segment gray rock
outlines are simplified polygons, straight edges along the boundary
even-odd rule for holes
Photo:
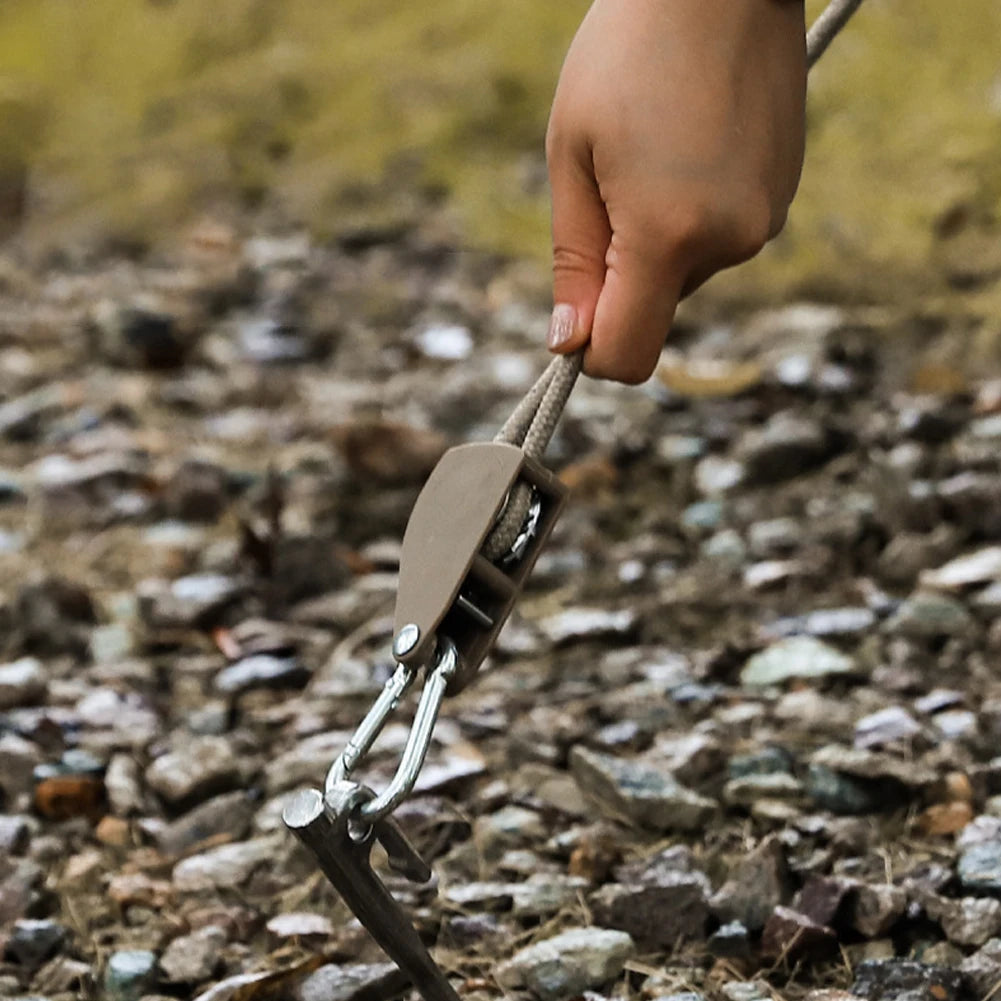
[[[805,615],[780,619],[761,628],[760,633],[765,640],[774,640],[800,634],[816,637],[851,637],[867,632],[876,623],[876,615],[871,609],[864,607],[845,607],[837,608],[818,609]]]
[[[283,834],[223,845],[179,861],[173,870],[173,883],[179,890],[187,892],[242,885],[258,867],[269,863],[273,865],[279,848],[286,843]]]
[[[498,984],[507,988],[526,987],[542,1001],[564,1001],[587,990],[601,987],[618,977],[627,961],[635,953],[635,946],[629,935],[621,931],[592,927],[571,930],[521,949],[512,957],[497,967],[495,974]]]
[[[239,778],[239,762],[228,741],[220,737],[194,737],[181,743],[178,749],[160,756],[148,767],[145,776],[147,784],[171,805],[196,802],[235,785]]]
[[[737,779],[753,776],[771,775],[778,773],[792,774],[794,762],[793,756],[784,748],[772,746],[745,754],[735,755],[731,758],[728,764],[728,773],[731,779]]]
[[[66,938],[66,929],[54,921],[42,919],[22,919],[15,922],[6,940],[4,955],[8,960],[26,968],[35,969],[57,952]]]
[[[1001,900],[981,897],[965,897],[958,899],[930,896],[923,901],[926,913],[940,924],[950,942],[960,946],[982,946],[1001,930]]]
[[[169,856],[181,856],[202,841],[221,835],[227,835],[236,842],[244,837],[250,826],[256,807],[252,799],[242,791],[237,790],[214,797],[201,804],[159,829],[154,836],[161,852]]]
[[[678,830],[685,831],[700,830],[717,811],[717,803],[686,788],[670,775],[642,762],[622,760],[577,746],[570,753],[570,769],[583,793],[592,797],[603,807],[615,815],[626,818],[643,827],[658,831]]]
[[[720,926],[709,938],[707,942],[707,951],[716,958],[746,960],[751,959],[751,944],[749,930],[740,921],[731,921]]]
[[[806,796],[803,784],[790,773],[774,772],[764,774],[749,775],[727,781],[723,789],[723,801],[731,806],[752,807],[761,799],[798,801]]]
[[[408,984],[407,978],[391,963],[373,964],[332,964],[321,966],[302,981],[294,991],[293,996],[294,1001],[376,1001],[397,996]]]
[[[113,814],[120,817],[127,817],[142,810],[143,802],[139,766],[134,757],[128,754],[115,754],[109,762],[104,777],[106,793]]]
[[[906,997],[912,1001],[954,1001],[960,996],[962,989],[962,976],[958,970],[911,961],[895,960],[868,960],[859,964],[855,971],[855,981],[851,989],[852,993],[873,1001],[886,1001]]]
[[[961,636],[968,635],[973,625],[972,617],[963,604],[951,597],[931,592],[917,592],[904,602],[885,624],[885,628],[888,633],[918,640],[931,640],[944,636]]]
[[[889,884],[867,884],[855,887],[849,898],[849,920],[853,928],[861,934],[871,938],[878,938],[887,934],[904,914],[908,903],[907,892],[900,887]]]
[[[217,621],[223,612],[243,596],[246,590],[245,584],[238,579],[220,574],[206,573],[178,578],[171,582],[155,579],[142,581],[138,587],[140,616],[146,624],[155,628],[206,627]]]
[[[326,939],[334,933],[334,927],[329,918],[324,915],[308,912],[292,912],[276,915],[267,922],[267,930],[277,941],[309,939]]]
[[[749,687],[761,687],[781,684],[794,679],[805,679],[858,673],[854,660],[831,646],[809,636],[794,636],[777,642],[750,658],[741,672],[740,679],[742,684]]]
[[[752,933],[761,930],[775,907],[787,900],[790,893],[790,878],[783,848],[777,837],[768,837],[733,866],[726,881],[709,901],[712,911],[722,923],[738,921]]]
[[[266,688],[278,689],[303,687],[310,679],[310,671],[295,657],[282,657],[264,653],[260,653],[242,659],[221,670],[214,679],[214,687],[218,692],[228,695],[239,694],[253,689]]]
[[[746,466],[740,461],[715,455],[707,455],[697,463],[694,473],[695,489],[704,496],[715,497],[729,493],[743,482],[746,476]]]
[[[955,591],[961,590],[974,585],[990,583],[1001,579],[1001,546],[990,546],[956,558],[936,569],[924,571],[919,578],[920,584],[924,587]]]
[[[702,534],[714,531],[720,527],[723,521],[725,511],[721,501],[713,499],[696,502],[687,506],[681,513],[680,522],[683,527],[694,533]],[[741,539],[741,547],[743,543]]]
[[[210,925],[174,939],[167,947],[160,959],[159,964],[163,979],[168,983],[179,984],[198,984],[210,978],[221,963],[221,951],[227,940],[226,932],[216,926]]]
[[[1001,532],[1001,477],[995,474],[970,471],[963,471],[937,484],[937,495],[947,513],[969,530],[989,538],[997,538]]]
[[[1001,938],[993,938],[974,954],[967,957],[960,963],[959,969],[977,997],[984,998],[1001,980]]]
[[[758,558],[768,558],[787,555],[795,551],[802,543],[805,534],[799,523],[794,518],[782,517],[752,523],[748,529],[748,545],[753,555]]]
[[[827,432],[816,422],[792,412],[781,412],[772,416],[762,428],[752,428],[745,431],[737,447],[737,455],[747,466],[749,479],[756,483],[775,483],[798,475],[823,463],[832,454]]]
[[[157,959],[155,953],[147,950],[122,950],[114,953],[109,957],[104,979],[105,995],[108,1001],[136,1001],[148,993],[155,983]]]
[[[27,847],[30,839],[30,827],[25,817],[14,815],[0,814],[0,859],[15,855],[22,854]]]
[[[431,359],[447,361],[463,361],[472,354],[474,346],[472,335],[467,327],[456,324],[438,323],[428,325],[414,335],[415,344],[424,356]]]
[[[33,785],[33,776],[35,768],[42,763],[43,757],[41,750],[37,745],[13,733],[0,734],[0,788],[12,802],[29,793]]]
[[[33,657],[24,657],[20,659],[0,666],[0,711],[7,710],[21,706],[34,705],[44,700],[48,683],[48,675],[41,662]]]
[[[572,608],[539,621],[537,625],[550,642],[556,645],[581,640],[613,636],[626,636],[635,629],[638,619],[636,611],[632,609],[617,611],[599,608]]]
[[[909,739],[922,731],[920,725],[905,709],[897,706],[891,706],[868,715],[858,720],[855,730],[854,745],[858,748],[867,748]]]
[[[709,916],[705,880],[696,875],[676,872],[664,874],[654,883],[608,883],[598,889],[588,900],[594,920],[604,927],[615,928],[629,933],[641,951],[660,951],[682,941],[704,939]]]
[[[974,843],[962,851],[957,862],[957,872],[964,889],[977,893],[1001,893],[1001,840],[985,840]]]

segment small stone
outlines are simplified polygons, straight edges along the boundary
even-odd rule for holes
[[[107,964],[104,981],[105,995],[108,1001],[137,1001],[151,990],[156,981],[156,972],[157,958],[154,952],[143,950],[126,950],[112,953]]]
[[[601,987],[618,977],[627,961],[635,953],[635,946],[629,935],[621,931],[592,927],[571,930],[526,947],[497,967],[495,974],[498,983],[503,987],[512,988],[526,987],[543,1001],[564,1001],[587,990]]]
[[[1001,902],[992,898],[976,897],[966,897],[956,900],[945,898],[929,897],[924,903],[926,913],[934,920],[938,921],[949,940],[959,946],[982,946],[1001,930]]]
[[[1001,840],[985,840],[971,845],[963,850],[957,862],[957,872],[964,888],[975,893],[1001,893]]]
[[[970,803],[962,800],[957,800],[946,803],[934,804],[923,811],[917,818],[917,825],[922,832],[931,836],[940,836],[958,833],[964,829],[973,819],[973,809]]]
[[[293,1001],[366,1001],[396,997],[409,983],[407,977],[392,963],[373,964],[332,964],[321,966],[303,980],[292,992]]]
[[[780,841],[775,837],[768,837],[733,866],[726,881],[710,900],[710,908],[722,923],[738,921],[752,933],[761,930],[774,908],[788,899],[790,878],[784,852]]]
[[[772,416],[762,428],[753,428],[745,432],[737,447],[737,455],[747,466],[749,479],[756,483],[775,483],[794,477],[823,463],[831,453],[831,445],[824,429],[814,421],[791,412],[779,412]]]
[[[184,742],[177,750],[160,756],[148,767],[145,778],[149,786],[171,805],[196,802],[236,784],[239,779],[239,763],[229,743],[220,737],[197,737]]]
[[[888,884],[868,884],[855,887],[849,898],[849,920],[853,928],[861,934],[871,938],[878,938],[887,934],[904,914],[907,906],[907,893],[900,887]]]
[[[268,932],[279,941],[290,939],[325,939],[332,935],[334,930],[332,923],[325,915],[307,912],[292,912],[277,915],[269,920],[266,927]]]
[[[18,660],[0,666],[0,711],[7,710],[18,707],[37,704],[44,699],[47,690],[48,676],[41,662],[33,657],[24,657]]]
[[[30,829],[27,821],[24,817],[13,815],[0,814],[0,858],[22,854],[27,847],[30,839]]]
[[[956,558],[936,569],[922,572],[919,579],[920,584],[925,587],[954,591],[959,591],[974,585],[990,583],[1001,579],[1001,546],[990,546]]]
[[[963,636],[968,634],[973,625],[973,619],[964,606],[954,598],[932,592],[917,592],[904,602],[885,624],[885,628],[888,633],[918,640],[932,640],[945,636]]]
[[[539,621],[538,626],[551,643],[558,645],[570,642],[604,637],[625,636],[632,632],[637,623],[637,612],[629,609],[619,611],[597,608],[573,608]]]
[[[659,831],[677,830],[688,831],[700,830],[718,809],[715,802],[684,787],[670,775],[638,761],[629,761],[598,753],[579,746],[571,750],[570,765],[572,774],[585,795],[590,795],[613,814],[626,817],[638,825]]]
[[[921,727],[907,711],[900,707],[891,706],[861,718],[857,723],[855,729],[854,745],[859,748],[873,747],[908,739],[921,732]]]
[[[704,500],[689,505],[681,513],[680,522],[683,527],[695,533],[701,533],[713,531],[719,528],[724,518],[724,505],[718,500]],[[743,542],[737,534],[741,549],[746,550]]]
[[[95,829],[94,834],[96,840],[105,845],[112,847],[123,848],[129,845],[132,838],[130,826],[127,821],[109,814],[102,818]]]
[[[837,937],[832,929],[816,922],[807,916],[788,907],[777,906],[768,918],[762,934],[762,953],[766,956],[792,964],[802,961],[815,961],[831,955],[837,948]]]
[[[66,928],[53,921],[41,919],[22,919],[15,922],[7,938],[3,954],[8,960],[26,968],[33,969],[37,968],[59,950],[66,937]]]
[[[214,837],[225,835],[236,842],[244,837],[249,828],[257,806],[244,791],[237,790],[214,797],[198,805],[186,813],[160,828],[155,835],[157,845],[162,853],[169,856],[181,856],[200,843]]]
[[[751,944],[749,930],[740,921],[731,921],[720,926],[709,938],[707,942],[707,951],[716,958],[744,960],[751,958]]]
[[[990,940],[974,954],[965,958],[959,965],[960,971],[972,989],[975,996],[981,998],[987,997],[1001,980],[1001,939],[995,938]]]
[[[822,876],[814,873],[807,877],[806,881],[795,897],[791,905],[794,910],[820,925],[833,926],[842,906],[852,887],[846,880]]]
[[[310,671],[295,657],[282,657],[261,653],[244,658],[221,670],[214,679],[214,688],[222,694],[233,695],[260,688],[273,689],[303,688],[310,678]]]
[[[127,754],[116,754],[109,761],[105,775],[105,787],[111,811],[118,817],[126,817],[141,810],[143,804],[139,766],[134,757]]]
[[[755,775],[751,775],[731,780],[723,787],[723,801],[731,806],[752,807],[761,800],[789,800],[794,801],[804,798],[805,792],[803,784],[791,774],[778,772]]]
[[[472,353],[474,346],[472,336],[468,328],[457,324],[434,324],[426,327],[414,336],[414,340],[421,353],[427,358],[446,361],[461,361],[467,359]]]
[[[770,1001],[772,994],[767,985],[760,981],[731,981],[721,986],[721,994],[729,1001]]]
[[[227,940],[227,936],[221,928],[210,925],[174,939],[167,947],[160,959],[159,964],[163,978],[168,984],[198,984],[210,978],[221,963],[221,951]]]
[[[485,858],[496,859],[500,857],[506,849],[529,843],[544,841],[548,834],[544,823],[538,812],[511,804],[504,807],[492,814],[482,816],[474,823],[474,834],[479,850]]]
[[[753,555],[758,558],[768,558],[787,555],[795,551],[802,544],[804,533],[799,523],[794,518],[782,517],[752,523],[748,529],[748,545]]]
[[[715,497],[731,492],[743,482],[746,476],[746,466],[740,461],[715,455],[707,455],[697,463],[694,473],[694,480],[697,491],[704,496]]]
[[[642,951],[659,951],[685,940],[700,940],[704,938],[709,915],[704,878],[684,873],[665,874],[654,883],[645,885],[636,883],[608,883],[596,891],[588,900],[594,919],[603,926],[628,932]]]
[[[185,858],[173,868],[173,883],[179,890],[190,892],[222,887],[242,885],[258,867],[268,864],[274,864],[276,851],[285,840],[279,835],[219,846],[202,853]]]
[[[751,687],[761,687],[781,684],[794,679],[805,679],[856,673],[856,666],[854,660],[827,644],[808,636],[795,636],[777,642],[749,659],[741,673],[741,684]]]
[[[868,960],[859,964],[855,971],[855,981],[851,989],[853,994],[867,998],[871,1001],[892,1001],[897,998],[906,998],[910,1001],[956,1001],[962,990],[962,977],[958,970],[911,961],[895,960]]]
[[[206,573],[178,578],[172,582],[153,579],[141,582],[139,586],[139,612],[144,622],[153,628],[205,628],[214,624],[226,610],[244,594],[246,585],[234,578],[220,574]]]
[[[163,504],[168,516],[181,522],[214,523],[220,518],[228,503],[228,475],[226,470],[212,463],[200,460],[188,459],[183,462],[163,487]]]

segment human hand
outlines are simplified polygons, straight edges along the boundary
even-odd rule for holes
[[[546,144],[552,195],[554,306],[549,349],[566,354],[587,344],[583,370],[593,376],[637,384],[652,374],[679,301],[718,271],[753,257],[782,227],[799,180],[803,157],[806,72],[803,0],[595,0],[569,49],[554,97]]]

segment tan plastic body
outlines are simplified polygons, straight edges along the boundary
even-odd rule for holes
[[[475,443],[452,448],[439,461],[418,497],[404,535],[394,627],[396,635],[408,624],[419,630],[413,647],[396,655],[400,663],[423,664],[431,657],[439,632],[453,641],[459,653],[460,667],[448,690],[453,695],[472,680],[508,616],[565,501],[567,490],[554,475],[512,445],[497,443]],[[522,555],[509,566],[495,565],[479,553],[502,508],[509,492],[518,480],[529,484],[535,491],[541,505],[539,521]]]

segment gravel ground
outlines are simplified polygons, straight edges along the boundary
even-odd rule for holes
[[[445,704],[418,791],[397,816],[436,872],[428,888],[386,876],[465,1001],[880,999],[986,1001],[1001,985],[1001,686],[1001,380],[961,378],[959,365],[901,365],[930,340],[927,320],[894,310],[800,303],[723,322],[689,315],[649,384],[635,389],[580,382],[549,454],[573,497],[493,658],[474,685]],[[544,365],[545,281],[532,268],[373,232],[324,249],[295,233],[247,238],[206,222],[169,261],[56,262],[39,272],[0,257],[0,637],[0,997],[384,1001],[406,988],[280,821],[284,801],[319,781],[392,670],[389,646],[400,538],[419,486],[448,444],[490,438]],[[361,771],[376,789],[394,772],[414,699],[407,700]]]

